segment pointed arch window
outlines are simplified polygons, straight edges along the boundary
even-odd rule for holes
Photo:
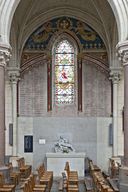
[[[64,39],[60,41],[55,48],[55,52],[54,71],[54,100],[55,104],[60,106],[63,105],[71,105],[75,103],[75,78],[76,80],[75,73],[75,52],[74,48],[70,42],[66,39]]]

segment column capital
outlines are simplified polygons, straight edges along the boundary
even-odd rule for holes
[[[116,47],[117,53],[117,55],[119,59],[125,67],[125,65],[128,65],[128,41],[124,41],[126,42],[119,42]]]
[[[120,80],[121,78],[122,68],[110,68],[110,75],[109,79],[112,80],[113,84],[116,83],[117,84]]]
[[[19,82],[17,81],[20,80],[20,69],[17,67],[9,67],[8,70],[8,74],[10,82],[15,83]]]
[[[8,63],[10,59],[11,55],[11,50],[9,46],[2,44],[0,44],[0,66],[6,67],[6,66]]]

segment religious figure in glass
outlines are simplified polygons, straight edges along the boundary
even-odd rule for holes
[[[57,46],[56,48],[55,55],[55,102],[57,105],[66,104],[73,104],[74,102],[74,66],[74,49],[72,45],[66,40],[62,40]]]

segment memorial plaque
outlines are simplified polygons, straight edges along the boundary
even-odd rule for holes
[[[33,152],[33,136],[27,135],[25,136],[24,137],[24,151],[25,153],[29,153]]]

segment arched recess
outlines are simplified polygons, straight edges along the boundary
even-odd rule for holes
[[[48,101],[48,111],[50,111],[54,109],[52,101],[53,99],[53,88],[52,84],[53,80],[52,78],[53,74],[52,75],[53,63],[53,59],[52,50],[55,44],[59,41],[64,38],[68,39],[71,43],[75,45],[75,50],[77,50],[76,63],[77,73],[76,71],[77,85],[78,85],[76,89],[77,94],[76,98],[77,102],[76,108],[71,111],[75,111],[77,114],[77,110],[82,112],[82,105],[83,107],[82,100],[82,59],[84,54],[89,52],[92,54],[96,53],[97,57],[99,57],[103,58],[107,61],[107,54],[106,49],[104,43],[96,31],[90,27],[90,26],[83,22],[77,19],[69,17],[61,17],[57,18],[53,18],[53,19],[49,21],[44,23],[33,32],[28,39],[25,44],[23,51],[23,55],[28,55],[29,58],[29,53],[34,53],[39,52],[40,54],[44,53],[46,54],[48,59],[47,66],[47,87]],[[67,111],[69,111],[68,108]],[[21,67],[23,66],[22,64]]]
[[[45,115],[51,111],[53,115],[60,115],[67,114],[66,110],[71,115],[78,115],[78,111],[79,112],[86,116],[100,116],[104,115],[110,116],[111,110],[111,106],[106,103],[105,100],[107,94],[104,89],[107,85],[109,89],[109,98],[111,101],[110,94],[110,84],[108,76],[109,74],[109,67],[107,59],[107,54],[104,43],[97,33],[90,27],[86,24],[81,21],[77,20],[73,18],[65,17],[60,17],[52,20],[43,24],[32,33],[26,42],[23,52],[22,56],[21,69],[21,84],[23,89],[21,91],[20,90],[22,103],[20,105],[27,111],[20,114],[25,115]],[[77,86],[76,90],[77,105],[72,110],[65,107],[64,110],[59,110],[59,108],[55,108],[59,111],[56,111],[52,102],[53,100],[53,73],[54,57],[53,53],[54,47],[60,40],[66,38],[73,44],[77,54],[76,59],[76,72]],[[98,77],[96,84],[98,85],[95,91],[95,86],[91,87],[96,93],[92,99],[87,103],[87,97],[84,98],[82,88],[84,91],[86,87],[81,86],[86,85],[92,81],[94,82],[92,85],[96,83],[93,75],[90,71],[92,69],[94,73],[96,78]],[[33,99],[34,97],[28,99],[28,96],[34,95],[38,93],[37,98],[39,95],[38,101],[44,97],[45,106],[41,100],[42,105],[38,105]],[[99,98],[98,92],[102,92],[103,101],[102,106],[96,104],[94,97]],[[34,86],[31,85],[29,75],[35,83],[36,92]],[[31,100],[31,109],[26,108],[27,104],[24,103],[29,103]],[[44,77],[43,83],[45,83],[42,91],[41,82]],[[37,79],[35,79],[34,72],[34,70],[37,75]],[[85,80],[86,77],[92,78]],[[27,80],[30,83],[27,86]],[[100,81],[102,82],[102,86],[100,86]],[[45,96],[41,94],[46,92]],[[106,112],[107,106],[109,106],[108,110]],[[38,76],[37,71],[40,75],[42,76]],[[91,90],[84,93],[90,92],[91,94]],[[89,71],[89,76],[88,76],[87,72]],[[101,108],[100,112],[97,111]],[[92,108],[92,102],[94,106]],[[40,74],[41,70],[43,72]],[[83,84],[83,79],[85,81]],[[24,88],[24,94],[23,92],[22,92]],[[27,91],[29,93],[26,95]],[[42,107],[42,109],[39,108]]]

